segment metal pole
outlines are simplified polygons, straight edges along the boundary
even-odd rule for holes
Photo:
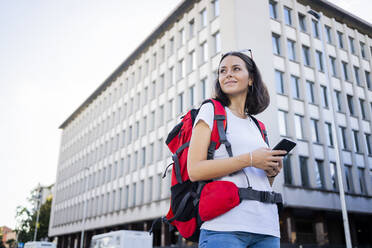
[[[335,124],[336,116],[334,99],[332,91],[330,95],[331,97],[331,111],[333,116],[332,123],[332,131],[335,135],[336,142],[334,142],[336,153],[336,161],[337,175],[339,190],[340,201],[342,213],[344,230],[346,245],[347,248],[352,248],[350,232],[346,205],[344,187],[343,183],[343,179],[341,171],[341,163],[339,145],[339,139],[337,134],[336,123]],[[330,74],[328,68],[328,60],[326,57],[325,64],[325,70],[326,78],[328,85],[331,85],[329,81]],[[309,10],[308,13],[312,15],[315,19],[319,21],[321,17],[318,13],[312,10]],[[322,47],[322,53],[326,56],[324,44],[324,40],[321,41]],[[322,37],[320,38],[324,39],[324,33],[323,25],[320,25],[321,29],[321,33]]]
[[[35,224],[35,228],[33,241],[36,241],[37,233],[38,225],[40,210],[40,200],[41,196],[40,195],[41,191],[41,187],[40,184],[38,188],[37,203],[37,216]]]
[[[84,233],[85,223],[86,213],[86,209],[87,195],[84,200],[83,214],[82,223],[82,228],[80,244],[80,248],[83,248],[84,242]],[[88,173],[86,176],[85,191],[84,193],[87,194],[88,190]],[[90,168],[86,167],[84,169],[84,173],[86,170],[89,174],[89,169]]]

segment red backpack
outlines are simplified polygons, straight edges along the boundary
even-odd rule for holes
[[[167,166],[173,165],[172,172],[170,208],[166,216],[158,219],[153,222],[150,232],[151,233],[155,225],[160,221],[170,224],[170,230],[175,226],[183,238],[195,242],[199,241],[200,227],[203,222],[214,218],[228,211],[238,205],[242,200],[246,199],[281,205],[282,201],[281,195],[277,193],[266,191],[258,191],[251,188],[247,177],[248,188],[238,188],[234,183],[226,181],[200,181],[194,182],[190,181],[187,169],[187,159],[190,141],[192,133],[193,125],[200,108],[190,110],[187,114],[181,117],[182,121],[174,127],[167,137],[166,143],[173,155],[172,156],[173,163]],[[214,119],[207,159],[213,159],[215,150],[219,148],[221,144],[224,144],[230,157],[233,157],[231,145],[226,138],[226,112],[223,105],[218,101],[214,99],[208,99],[202,103],[202,105],[208,102],[212,103],[214,107]],[[265,142],[268,144],[267,132],[263,123],[251,116],[259,129]],[[166,176],[166,168],[163,178]]]

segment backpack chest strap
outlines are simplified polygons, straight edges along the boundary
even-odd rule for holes
[[[267,191],[261,191],[255,190],[250,187],[248,188],[239,188],[239,196],[241,201],[244,200],[254,200],[259,201],[265,203],[270,203],[275,204],[282,203],[282,197],[280,193],[278,193]]]

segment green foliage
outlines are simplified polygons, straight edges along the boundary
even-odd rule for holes
[[[4,245],[2,240],[3,238],[2,234],[1,236],[0,234],[0,248],[5,248],[5,245]]]
[[[37,209],[31,209],[31,210],[27,208],[22,206],[18,206],[16,212],[16,216],[17,224],[16,231],[18,234],[18,242],[22,242],[25,243],[33,240],[35,229],[35,225],[37,217]],[[37,236],[36,240],[47,239],[48,237],[49,222],[51,209],[52,198],[49,198],[45,203],[40,206],[39,221],[38,220]],[[28,199],[31,203],[34,201],[35,189],[31,193],[31,198]]]
[[[14,239],[10,239],[6,241],[6,245],[7,244],[9,248],[15,248],[15,240]]]

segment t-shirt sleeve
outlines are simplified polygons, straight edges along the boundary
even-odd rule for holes
[[[213,127],[214,109],[213,104],[209,102],[202,105],[196,118],[194,124],[194,128],[199,121],[199,120],[203,120],[209,127],[211,131]]]

